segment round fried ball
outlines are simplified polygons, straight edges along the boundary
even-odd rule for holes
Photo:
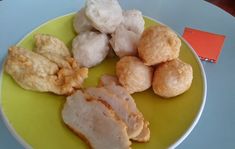
[[[143,33],[139,43],[138,48],[139,57],[143,60],[146,65],[154,65],[171,60],[172,60],[178,57],[179,55],[181,45],[181,41],[176,34],[171,29],[167,27],[162,25],[157,25],[159,26],[153,26],[146,29]]]
[[[193,70],[190,64],[188,64],[178,59],[174,59],[176,60],[169,61],[159,65],[156,69],[154,73],[154,75],[152,85],[154,92],[158,95],[167,98],[173,97],[179,95],[183,93],[189,89],[191,85],[193,77]]]
[[[131,94],[136,92],[140,92],[145,90],[151,87],[152,78],[153,72],[153,68],[150,67],[145,65],[144,64],[139,58],[132,56],[125,56],[118,61],[116,65],[116,73],[120,84]]]

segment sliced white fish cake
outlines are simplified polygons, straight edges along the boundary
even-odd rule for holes
[[[127,132],[130,139],[139,135],[144,125],[142,116],[139,115],[134,113],[131,113],[126,102],[117,98],[117,97],[109,92],[104,88],[96,88],[92,87],[85,90],[85,92],[93,98],[98,99],[96,100],[101,100],[105,102],[111,106],[111,107],[116,113],[119,118],[124,121],[124,122],[127,126]]]
[[[134,100],[131,96],[126,90],[126,89],[119,85],[117,78],[117,77],[110,75],[102,75],[100,79],[100,85],[103,85],[106,89],[114,94],[121,100],[126,101],[126,102],[128,105],[129,110],[133,113],[140,114],[138,115],[143,116],[141,112],[138,109]],[[148,126],[149,126],[149,122],[148,121],[144,121],[144,125],[142,130],[140,134],[132,139],[133,140],[139,142],[145,142],[149,141],[150,137],[150,130]]]
[[[149,122],[147,121],[145,121],[144,124],[144,126],[141,132],[137,137],[131,139],[138,142],[148,142],[150,139],[150,130],[148,126],[149,126]]]
[[[131,144],[128,137],[125,124],[120,120],[115,117],[115,113],[98,100],[86,99],[84,95],[81,91],[78,91],[71,96],[67,97],[67,100],[63,107],[62,114],[63,121],[76,133],[82,137],[84,137],[91,147],[97,149],[107,149],[111,147],[114,149],[128,149]]]

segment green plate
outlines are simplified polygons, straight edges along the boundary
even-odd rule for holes
[[[3,71],[1,78],[2,79],[1,98],[1,111],[7,126],[15,137],[26,147],[31,147],[37,149],[67,149],[88,148],[82,140],[66,127],[61,118],[61,111],[66,97],[62,96],[58,96],[51,93],[42,93],[25,90],[18,85],[16,83],[10,76]],[[137,149],[143,148],[148,149],[158,149],[176,146],[186,138],[196,124],[202,112],[205,103],[206,87],[205,74],[199,59],[188,44],[183,40],[180,54],[180,58],[186,62],[191,64],[193,68],[194,77],[191,88],[184,94],[171,99],[163,99],[153,93],[152,89],[140,93],[136,93],[133,95],[138,107],[146,119],[150,122],[151,138],[148,143],[133,143],[132,148]],[[64,41],[70,49],[72,40],[76,35],[72,26],[72,20],[75,14],[68,14],[68,15],[57,18],[47,22],[28,34],[18,45],[29,49],[33,49],[34,45],[33,37],[35,33],[45,33],[53,35]],[[107,59],[96,67],[89,70],[89,78],[84,82],[85,86],[96,86],[98,79],[104,73],[115,74],[115,64],[118,60],[116,57],[111,59]],[[146,27],[157,24],[157,22],[149,18],[145,17]]]

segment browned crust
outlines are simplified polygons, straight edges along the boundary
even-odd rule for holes
[[[135,140],[133,137],[131,140],[138,143],[146,143],[150,141],[150,137],[146,139],[145,138],[141,139],[136,140],[138,139]]]
[[[100,103],[106,107],[111,113],[112,114],[114,119],[118,122],[126,128],[124,129],[127,129],[126,125],[124,123],[116,114],[113,110],[111,106],[106,102],[101,100],[102,99],[95,99],[92,97],[86,94],[87,95],[86,98],[87,102],[96,102]],[[94,149],[89,141],[81,132],[77,131],[65,123],[68,128],[70,129],[79,137],[88,145],[89,149]],[[130,140],[130,147],[132,143]],[[131,149],[131,147],[128,148]]]
[[[82,140],[87,144],[89,149],[93,149],[92,145],[91,144],[89,141],[81,132],[77,131],[71,127],[67,124],[65,123],[67,127],[71,130]]]
[[[150,130],[148,126],[149,126],[149,122],[147,120],[146,122],[145,120],[143,129],[145,129],[145,127],[148,129],[149,133],[150,134],[146,137],[140,138],[133,138],[130,140],[140,143],[145,143],[150,141],[151,134]],[[142,129],[142,131],[143,131],[143,130]],[[141,131],[141,133],[142,133],[142,132]]]

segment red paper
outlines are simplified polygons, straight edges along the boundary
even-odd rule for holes
[[[220,53],[222,49],[225,38],[225,36],[223,35],[216,34],[198,30],[186,27],[184,31],[183,36],[186,41],[190,43],[190,44],[194,49],[198,55],[202,60],[204,60],[216,63],[218,59]]]

